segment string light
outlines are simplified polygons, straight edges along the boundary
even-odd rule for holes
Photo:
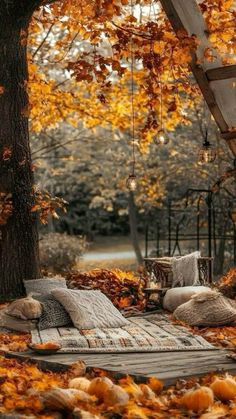
[[[208,138],[208,127],[210,123],[211,117],[209,110],[208,113],[208,118],[206,118],[206,104],[204,101],[204,109],[205,129],[205,134],[202,128],[201,127],[201,131],[204,137],[204,140],[201,148],[199,152],[199,162],[205,164],[212,163],[215,161],[217,154],[215,149],[209,141]]]
[[[160,128],[157,133],[158,134],[154,137],[154,141],[156,145],[167,145],[169,141],[169,139],[163,127],[163,103],[162,86],[162,82],[160,79]]]
[[[130,174],[126,181],[126,185],[129,190],[131,191],[135,191],[137,188],[137,179],[135,174]]]
[[[131,124],[130,135],[132,143],[132,157],[131,168],[131,172],[129,176],[126,181],[126,184],[127,188],[131,191],[135,191],[137,187],[137,178],[135,174],[135,166],[136,162],[135,155],[135,123],[134,102],[134,61],[133,40],[133,35],[131,35],[130,42],[130,56],[131,62],[130,66],[131,74]],[[131,0],[131,13],[133,17],[133,3]]]
[[[202,163],[212,163],[215,161],[216,157],[216,151],[215,149],[206,138],[203,143],[201,148],[199,152],[199,162]]]

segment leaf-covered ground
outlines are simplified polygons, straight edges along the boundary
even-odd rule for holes
[[[232,419],[236,417],[236,380],[235,384],[235,399],[222,402],[215,396],[209,408],[194,412],[188,410],[183,402],[183,395],[192,388],[195,392],[196,385],[209,387],[216,377],[210,374],[202,378],[187,380],[179,380],[174,387],[160,391],[162,386],[157,380],[150,381],[148,387],[136,386],[129,378],[116,383],[122,386],[129,395],[129,401],[124,405],[108,404],[94,396],[87,401],[78,400],[73,404],[73,410],[70,404],[64,409],[59,402],[58,408],[49,408],[43,401],[45,393],[51,388],[67,389],[71,379],[77,376],[76,369],[72,369],[67,373],[61,374],[41,371],[33,364],[20,362],[14,359],[6,359],[3,354],[0,358],[0,413],[14,412],[24,417],[49,419],[68,418],[76,417],[84,419],[109,418],[139,419],[154,418],[190,418],[213,419],[227,417]],[[199,333],[214,344],[233,349],[236,345],[236,327],[222,327],[220,328],[205,328],[201,330],[196,328],[191,328],[195,333]],[[30,341],[30,335],[19,333],[0,333],[0,350],[23,351],[27,349],[27,345]],[[100,371],[96,371],[93,375],[100,375]],[[57,393],[52,396],[58,399]],[[72,417],[72,411],[77,409]]]
[[[235,377],[230,377],[228,382],[232,387],[232,392],[223,403],[220,399],[226,399],[224,390],[216,396],[210,388],[216,377],[210,374],[200,379],[195,379],[178,381],[175,385],[164,390],[161,381],[151,377],[146,384],[137,385],[128,377],[114,383],[105,381],[103,376],[98,382],[94,381],[95,376],[87,376],[85,382],[75,382],[74,378],[78,378],[83,370],[80,365],[75,364],[65,373],[42,372],[36,365],[29,363],[23,363],[16,360],[0,357],[0,414],[10,413],[20,417],[40,418],[44,419],[55,418],[70,418],[74,417],[87,419],[106,418],[142,419],[169,418],[188,418],[215,419],[225,417],[236,418],[236,384]],[[200,402],[189,398],[188,392],[194,390],[203,391],[203,397]],[[78,385],[83,385],[83,391],[78,389]],[[93,379],[93,387],[90,386]],[[73,390],[67,390],[70,386]]]
[[[196,327],[192,327],[185,324],[177,320],[173,319],[172,315],[171,320],[175,323],[181,324],[183,326],[187,327],[191,332],[195,334],[199,334],[212,344],[217,346],[233,350],[236,349],[236,327],[234,326],[211,327],[200,328]]]
[[[69,389],[71,379],[80,376],[81,370],[75,365],[67,372],[62,374],[49,372],[42,372],[36,365],[29,363],[23,363],[14,359],[8,359],[4,357],[4,351],[25,351],[31,339],[30,334],[24,333],[2,332],[0,334],[0,349],[2,356],[0,354],[0,414],[11,413],[16,418],[24,418],[61,419],[66,418],[97,419],[102,418],[122,419],[189,418],[213,419],[222,418],[236,418],[236,377],[218,376],[209,374],[204,377],[185,380],[178,380],[175,386],[163,389],[161,383],[156,379],[150,379],[146,385],[137,385],[128,377],[118,382],[112,384],[111,394],[105,395],[99,393],[103,386],[99,384],[97,394],[96,385],[93,393],[88,392],[76,393]],[[103,289],[120,309],[135,308],[141,310],[144,303],[143,295],[141,291],[142,284],[133,276],[121,275],[120,271],[95,270],[90,280],[92,287],[98,287],[97,275],[103,274]],[[231,326],[214,328],[195,328],[184,325],[194,333],[199,334],[215,345],[229,349],[236,350],[236,328]],[[87,277],[76,275],[71,279],[74,287],[82,287]],[[218,378],[226,378],[227,383],[220,381],[220,391],[212,393],[211,385]],[[101,375],[101,371],[95,370],[92,376],[88,376],[89,381]],[[189,397],[189,390],[194,392],[195,402],[190,394],[190,408],[185,396]],[[194,391],[199,390],[203,392],[199,399],[199,394]],[[175,320],[170,315],[170,320],[176,323],[180,323]],[[108,286],[112,280],[113,288]]]

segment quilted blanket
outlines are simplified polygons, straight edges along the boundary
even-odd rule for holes
[[[61,344],[62,348],[59,352],[66,353],[103,353],[111,352],[115,353],[138,352],[152,352],[175,351],[208,350],[216,349],[202,337],[191,333],[186,328],[179,325],[172,324],[166,314],[151,314],[145,317],[141,316],[129,317],[129,325],[119,328],[108,328],[84,330],[79,330],[75,328],[53,328],[40,331],[37,329],[31,331],[32,337],[32,343],[42,343],[48,341],[56,341]]]

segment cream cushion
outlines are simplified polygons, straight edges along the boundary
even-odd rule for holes
[[[197,295],[192,296],[189,301],[179,306],[174,312],[174,317],[179,320],[184,322],[192,326],[216,327],[236,323],[236,304],[234,300],[231,300],[225,297],[217,291],[211,291],[201,293]]]
[[[101,292],[97,290],[81,290],[59,289],[54,289],[51,293],[64,307],[67,312],[68,312],[75,327],[79,329],[90,329],[106,327],[107,328],[116,328],[124,326],[130,323],[121,315],[121,314],[107,297]]]
[[[172,312],[179,306],[184,303],[185,303],[190,300],[190,299],[193,295],[201,293],[205,291],[209,291],[212,290],[208,287],[202,286],[186,286],[184,287],[179,287],[168,289],[164,297],[163,302],[163,307],[167,310],[171,312]]]
[[[42,312],[42,306],[40,302],[36,300],[29,296],[28,297],[19,299],[14,301],[10,303],[6,310],[6,313],[11,316],[25,320],[31,319],[37,319],[41,316]]]
[[[173,280],[172,287],[183,286],[200,285],[199,277],[198,260],[201,252],[197,251],[190,254],[181,257],[173,258],[172,262]]]

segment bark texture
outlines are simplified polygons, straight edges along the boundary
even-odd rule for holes
[[[32,192],[33,178],[29,143],[28,120],[29,107],[27,91],[27,81],[28,77],[26,49],[28,25],[36,2],[15,0],[1,0],[0,5],[0,88],[2,92],[0,96],[0,192],[12,194],[13,212],[9,218],[6,225],[0,225],[0,301],[14,298],[24,294],[23,279],[30,279],[39,277],[38,240],[36,220],[31,211],[33,200]],[[10,150],[10,157],[6,159],[6,150]]]

